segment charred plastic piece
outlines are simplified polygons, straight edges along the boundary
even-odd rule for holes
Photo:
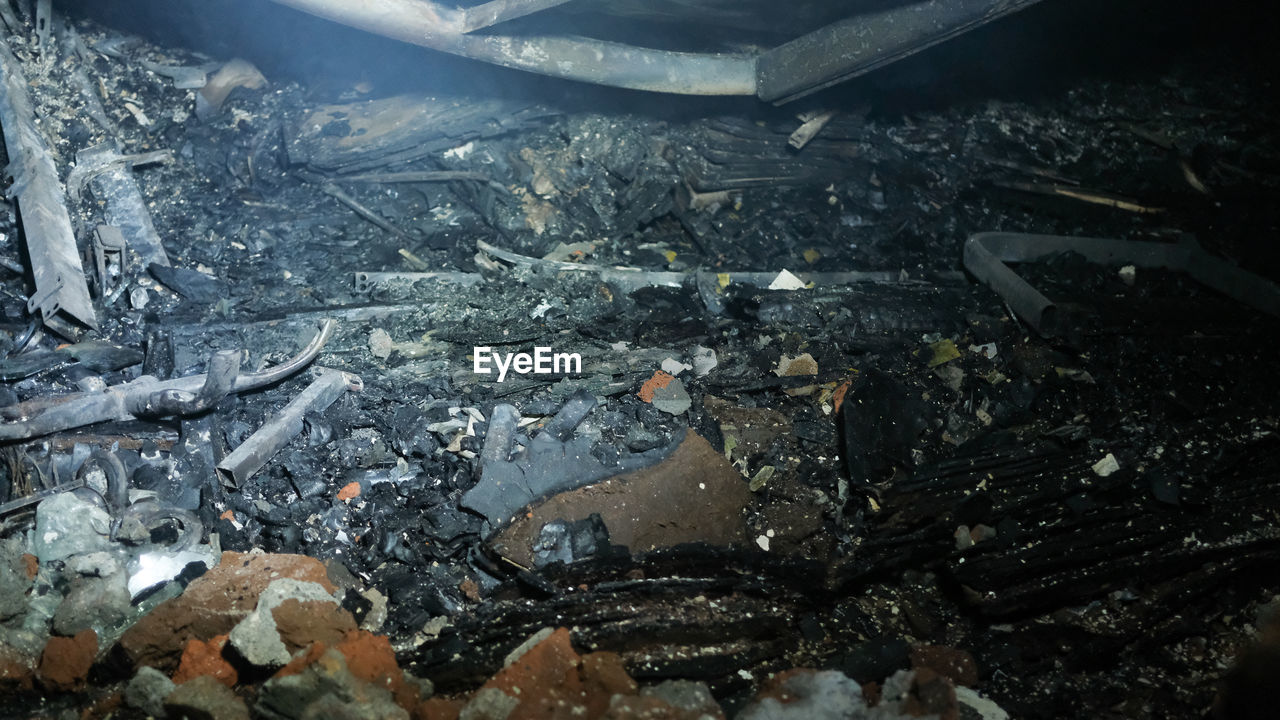
[[[578,521],[568,521],[561,519],[545,524],[540,531],[537,545],[534,549],[534,559],[536,567],[542,567],[555,562],[567,564],[608,554],[616,546],[611,546],[607,527],[599,514],[593,512],[589,517]],[[625,549],[615,548],[624,554]]]
[[[478,483],[462,496],[461,506],[485,516],[492,533],[505,526],[518,511],[542,498],[597,482],[613,475],[641,468],[659,461],[673,451],[681,438],[677,438],[668,446],[624,457],[608,466],[591,454],[593,443],[589,438],[573,437],[574,431],[597,404],[594,396],[584,390],[571,396],[541,432],[532,438],[526,447],[512,456],[512,449],[517,440],[519,414],[513,406],[505,404],[496,406],[491,414],[488,431],[479,461]]]
[[[918,445],[920,433],[925,429],[925,409],[922,402],[911,394],[901,382],[881,371],[870,368],[860,383],[851,391],[842,404],[839,417],[840,448],[850,479],[855,486],[866,486],[883,480],[897,467],[910,467],[912,450]]]
[[[1042,335],[1056,335],[1062,324],[1055,304],[1009,268],[1005,263],[1037,262],[1062,253],[1075,252],[1092,263],[1164,269],[1183,272],[1199,282],[1229,297],[1273,316],[1280,317],[1280,287],[1262,277],[1244,270],[1209,253],[1189,238],[1177,243],[1139,242],[1110,239],[991,232],[972,235],[964,245],[964,266],[980,281],[997,292],[1017,316]]]

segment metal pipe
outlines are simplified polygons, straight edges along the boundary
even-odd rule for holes
[[[520,37],[466,34],[466,13],[423,0],[273,0],[303,12],[408,43],[508,67],[561,78],[631,89],[690,95],[754,95],[756,91],[756,57],[742,54],[705,54],[662,51],[585,38],[559,37]]]
[[[1042,335],[1053,335],[1060,330],[1061,320],[1053,303],[1005,264],[1035,262],[1066,252],[1078,253],[1091,263],[1107,265],[1128,264],[1144,268],[1164,269],[1186,273],[1199,282],[1233,299],[1280,318],[1280,287],[1265,278],[1251,273],[1212,255],[1191,240],[1173,243],[1027,234],[1007,232],[988,232],[972,235],[964,244],[963,259],[965,267],[980,281],[995,290],[1017,316]]]
[[[318,369],[320,376],[282,409],[272,417],[217,465],[217,474],[226,487],[234,490],[255,473],[273,456],[303,430],[306,414],[325,410],[347,391],[359,391],[364,386],[357,375],[330,369]]]
[[[106,421],[138,419],[134,412],[153,398],[183,398],[199,394],[209,381],[207,373],[162,381],[146,376],[111,387],[102,392],[78,393],[51,399],[38,398],[0,409],[0,427],[0,442],[30,438]],[[328,318],[307,347],[288,361],[258,373],[229,374],[227,359],[221,360],[223,378],[220,382],[230,381],[230,392],[238,393],[268,385],[292,374],[313,361],[333,333],[336,322]],[[171,411],[182,408],[170,406]]]

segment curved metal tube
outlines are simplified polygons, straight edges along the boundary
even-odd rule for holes
[[[754,95],[756,91],[756,57],[749,55],[709,54],[662,51],[585,38],[557,37],[522,37],[466,34],[465,13],[424,0],[273,0],[278,3],[349,26],[424,47],[508,67],[561,78],[639,90],[692,95]]]
[[[224,357],[211,370],[221,375],[209,387],[207,373],[163,381],[147,376],[97,392],[83,392],[52,399],[38,399],[0,409],[0,416],[11,421],[0,423],[0,442],[25,439],[106,421],[136,419],[135,411],[147,408],[147,402],[154,401],[161,403],[166,411],[180,412],[182,403],[171,402],[203,394],[202,390],[212,393],[221,392],[223,386],[229,382],[230,392],[239,393],[268,385],[295,373],[313,361],[333,334],[336,324],[334,319],[325,319],[316,335],[305,348],[288,361],[257,373],[231,374],[230,357]]]
[[[129,412],[138,417],[175,415],[182,416],[194,415],[211,409],[230,393],[240,368],[241,352],[232,350],[223,350],[214,353],[208,363],[203,384],[197,392],[170,389],[154,392],[142,392],[126,396],[126,405]]]
[[[288,377],[312,362],[331,338],[337,326],[337,321],[331,318],[325,318],[321,323],[317,333],[308,344],[296,355],[287,361],[257,373],[244,373],[237,376],[232,385],[232,391],[237,393],[265,386]]]
[[[1140,267],[1184,272],[1197,281],[1233,299],[1280,318],[1280,287],[1266,278],[1252,273],[1210,254],[1189,238],[1177,243],[1043,235],[1008,232],[985,232],[972,235],[964,244],[963,259],[965,267],[981,282],[996,291],[1017,316],[1042,335],[1053,335],[1059,332],[1061,321],[1055,304],[1005,264],[1037,262],[1061,253],[1073,252],[1096,264],[1130,264]]]

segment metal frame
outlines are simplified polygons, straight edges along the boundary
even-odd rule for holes
[[[556,77],[624,88],[688,95],[756,95],[765,101],[784,103],[888,64],[1031,5],[1041,0],[922,0],[842,20],[760,54],[718,54],[663,51],[586,38],[561,36],[523,36],[469,33],[564,4],[565,0],[496,0],[466,9],[447,8],[429,0],[272,0],[304,12],[398,40],[494,64]]]
[[[97,321],[58,172],[45,139],[36,124],[35,113],[27,90],[28,84],[20,65],[4,40],[0,38],[0,124],[9,161],[5,174],[14,178],[7,195],[17,200],[24,238],[35,287],[28,301],[28,312],[38,314],[45,326],[68,339],[76,340],[85,328],[96,328]]]

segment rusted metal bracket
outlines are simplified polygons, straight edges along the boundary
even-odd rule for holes
[[[367,272],[359,271],[354,274],[354,288],[357,293],[366,294],[374,290],[398,286],[410,286],[419,281],[436,281],[470,287],[484,283],[484,277],[477,273],[449,272]]]
[[[27,90],[27,81],[17,60],[4,40],[0,38],[0,124],[10,162],[4,173],[14,178],[7,195],[17,201],[35,289],[28,301],[28,312],[40,317],[45,326],[67,339],[77,339],[85,328],[96,328],[97,321],[58,174],[45,140],[35,123],[35,116]]]
[[[118,227],[106,225],[99,225],[94,232],[93,253],[96,266],[96,278],[99,297],[107,297],[122,284],[126,265],[125,253],[127,248],[127,243]]]
[[[42,53],[51,51],[53,21],[52,0],[37,0],[35,10],[35,27],[38,46]]]
[[[147,164],[172,162],[172,151],[165,150],[133,155],[120,155],[111,142],[77,151],[77,168],[68,175],[68,196],[77,201],[84,183],[91,185],[95,198],[104,204],[106,224],[118,227],[131,248],[137,253],[144,267],[153,263],[168,266],[170,262],[135,179],[128,168]]]

